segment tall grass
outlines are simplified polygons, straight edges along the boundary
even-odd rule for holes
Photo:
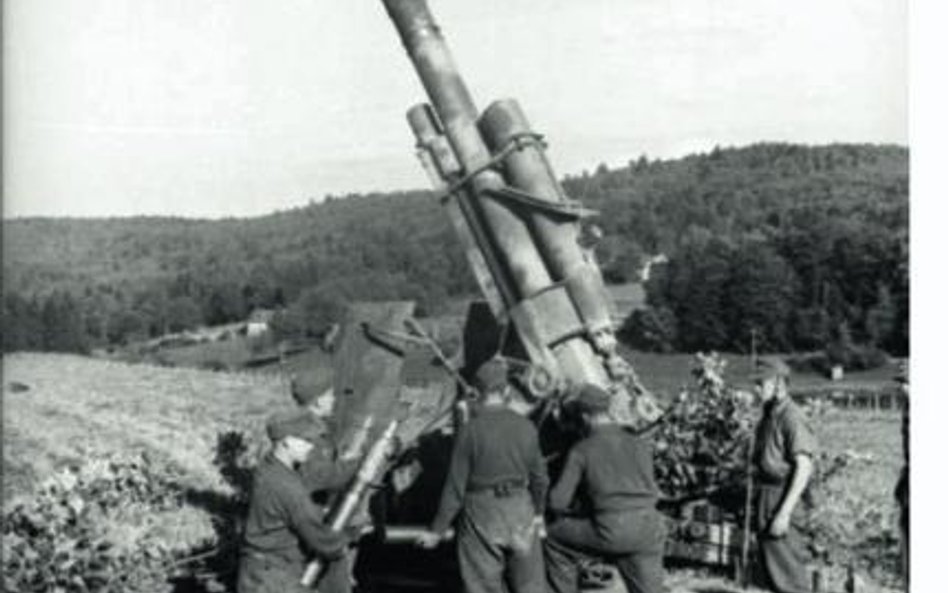
[[[25,391],[3,390],[4,497],[28,492],[31,484],[52,473],[55,468],[79,461],[88,455],[141,451],[172,464],[191,486],[205,488],[225,487],[212,462],[219,433],[231,430],[261,434],[263,421],[271,411],[294,405],[279,376],[245,373],[227,373],[120,363],[67,355],[45,354],[14,354],[3,359],[4,386],[16,381],[30,387]]]

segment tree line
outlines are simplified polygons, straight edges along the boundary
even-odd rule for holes
[[[794,146],[766,145],[747,152],[715,151],[706,158],[694,160],[668,192],[646,190],[650,198],[678,196],[672,223],[616,235],[640,237],[669,252],[670,262],[658,267],[646,285],[648,308],[631,315],[622,328],[622,336],[636,347],[662,351],[720,350],[745,352],[755,347],[760,351],[826,351],[829,355],[825,363],[841,363],[849,367],[873,366],[885,352],[906,356],[909,348],[909,263],[907,150],[890,147],[837,146],[803,149]],[[622,209],[608,220],[617,226],[642,224],[629,209]],[[665,184],[668,179],[649,179],[640,175],[638,184]],[[651,210],[647,206],[641,216],[647,219]]]
[[[641,347],[690,351],[698,348],[746,349],[752,328],[764,349],[809,349],[841,334],[856,343],[872,343],[895,353],[907,349],[908,266],[907,234],[908,150],[895,146],[762,144],[665,161],[641,157],[620,168],[601,167],[563,180],[567,193],[602,213],[597,222],[605,234],[595,249],[608,282],[634,281],[646,255],[666,254],[671,261],[648,282],[649,309],[625,324],[623,337]],[[3,351],[24,349],[82,351],[195,327],[243,320],[255,308],[279,309],[276,325],[287,335],[316,335],[351,300],[413,299],[424,314],[439,314],[451,301],[477,294],[461,248],[431,191],[329,197],[319,202],[257,218],[213,220],[143,217],[116,219],[19,219],[4,222]]]

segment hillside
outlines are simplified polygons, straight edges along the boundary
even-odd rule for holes
[[[4,350],[83,350],[92,345],[115,344],[202,324],[218,324],[242,319],[255,307],[287,307],[290,314],[282,321],[290,332],[315,333],[347,301],[358,298],[418,300],[422,312],[437,313],[450,299],[476,291],[460,248],[431,191],[337,197],[255,219],[191,220],[173,218],[81,219],[20,219],[4,221]],[[862,237],[883,237],[883,251],[908,236],[908,150],[895,146],[837,145],[814,147],[779,144],[761,144],[666,161],[638,159],[615,171],[601,165],[595,172],[563,180],[569,194],[601,212],[598,222],[606,234],[597,249],[607,280],[618,283],[633,280],[645,254],[665,253],[671,257],[698,238],[709,236],[737,244],[752,239],[770,242],[786,257],[803,251],[801,231],[827,228],[850,243]],[[832,280],[848,303],[864,308],[869,304],[862,287],[853,294],[848,285],[860,280],[833,272]],[[802,293],[812,294],[826,278],[807,268],[808,251],[792,264],[803,280]]]
[[[844,145],[812,146],[781,144],[758,144],[742,148],[716,148],[711,152],[673,160],[649,160],[644,156],[615,171],[601,165],[595,173],[564,179],[566,191],[602,213],[599,223],[608,236],[622,236],[637,243],[646,253],[674,253],[690,231],[701,227],[720,237],[738,238],[742,233],[764,233],[792,225],[802,216],[818,214],[841,221],[848,217],[895,232],[907,231],[908,211],[909,152],[906,148],[886,145]]]

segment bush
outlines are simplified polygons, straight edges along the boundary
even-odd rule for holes
[[[831,365],[836,364],[841,364],[844,369],[854,371],[868,370],[880,367],[884,365],[888,362],[888,357],[886,353],[877,347],[869,345],[852,345],[846,348],[841,348],[833,346],[828,347],[826,353],[827,360]]]
[[[704,496],[711,491],[740,491],[746,472],[746,446],[749,441],[753,413],[751,399],[728,387],[724,382],[725,360],[713,353],[709,355],[698,354],[693,373],[696,380],[696,389],[682,394],[678,405],[670,411],[661,425],[656,436],[656,477],[663,494],[673,500]]]
[[[809,373],[825,375],[829,374],[832,366],[827,359],[825,352],[820,352],[801,354],[788,357],[786,361],[789,366],[797,373]]]
[[[169,467],[153,462],[143,455],[118,455],[88,460],[79,467],[62,470],[41,485],[32,496],[14,501],[2,515],[3,591],[44,591],[68,593],[145,593],[170,589],[172,579],[189,591],[234,591],[241,532],[249,498],[254,465],[265,443],[249,439],[244,433],[231,431],[218,434],[214,463],[228,487],[228,491],[187,489],[179,483]],[[181,516],[182,507],[210,512],[213,525],[190,529],[198,514]]]
[[[190,562],[178,577],[180,584],[189,586],[186,590],[207,591],[235,591],[239,564],[239,552],[244,524],[248,511],[254,467],[265,445],[263,442],[255,442],[244,433],[237,431],[218,432],[214,463],[224,481],[229,487],[229,492],[211,491],[188,492],[187,501],[203,508],[211,514],[215,534],[213,548],[198,555],[200,562]]]
[[[618,337],[632,348],[648,351],[667,353],[674,351],[674,347],[677,337],[676,321],[674,313],[666,307],[650,307],[643,309],[635,310],[626,318],[618,332]]]
[[[166,469],[158,467],[143,456],[116,456],[106,459],[93,459],[77,469],[64,470],[42,485],[33,497],[18,502],[4,512],[3,529],[4,591],[104,592],[155,591],[166,581],[169,563],[186,553],[186,549],[175,549],[153,529],[159,520],[156,515],[176,508],[181,504],[182,489]],[[108,529],[116,523],[136,527],[124,532]]]
[[[830,345],[824,352],[798,357],[792,360],[791,364],[796,370],[816,372],[829,377],[834,366],[839,365],[846,371],[862,371],[881,367],[888,363],[888,355],[877,347],[866,345],[850,345],[846,347],[841,347],[837,345]]]
[[[824,351],[798,355],[789,359],[788,363],[795,371],[803,373],[809,372],[829,376],[834,366],[839,365],[846,371],[863,371],[881,367],[889,363],[889,357],[887,353],[879,348],[871,345],[846,343],[837,342],[828,346]]]
[[[222,361],[217,359],[210,359],[202,362],[200,368],[207,370],[218,372],[228,371],[228,365]]]

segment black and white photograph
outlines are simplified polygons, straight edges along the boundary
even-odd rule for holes
[[[921,447],[937,457],[937,446],[918,442],[917,422],[942,424],[930,398],[914,401],[913,383],[937,399],[935,383],[912,381],[941,346],[918,338],[918,195],[917,164],[941,158],[917,149],[916,62],[916,7],[903,0],[435,0],[7,0],[3,5],[2,387],[2,591],[29,593],[890,593],[939,590],[916,569],[940,547],[909,528],[930,516],[909,503],[923,490],[939,504],[937,483],[909,469]]]

